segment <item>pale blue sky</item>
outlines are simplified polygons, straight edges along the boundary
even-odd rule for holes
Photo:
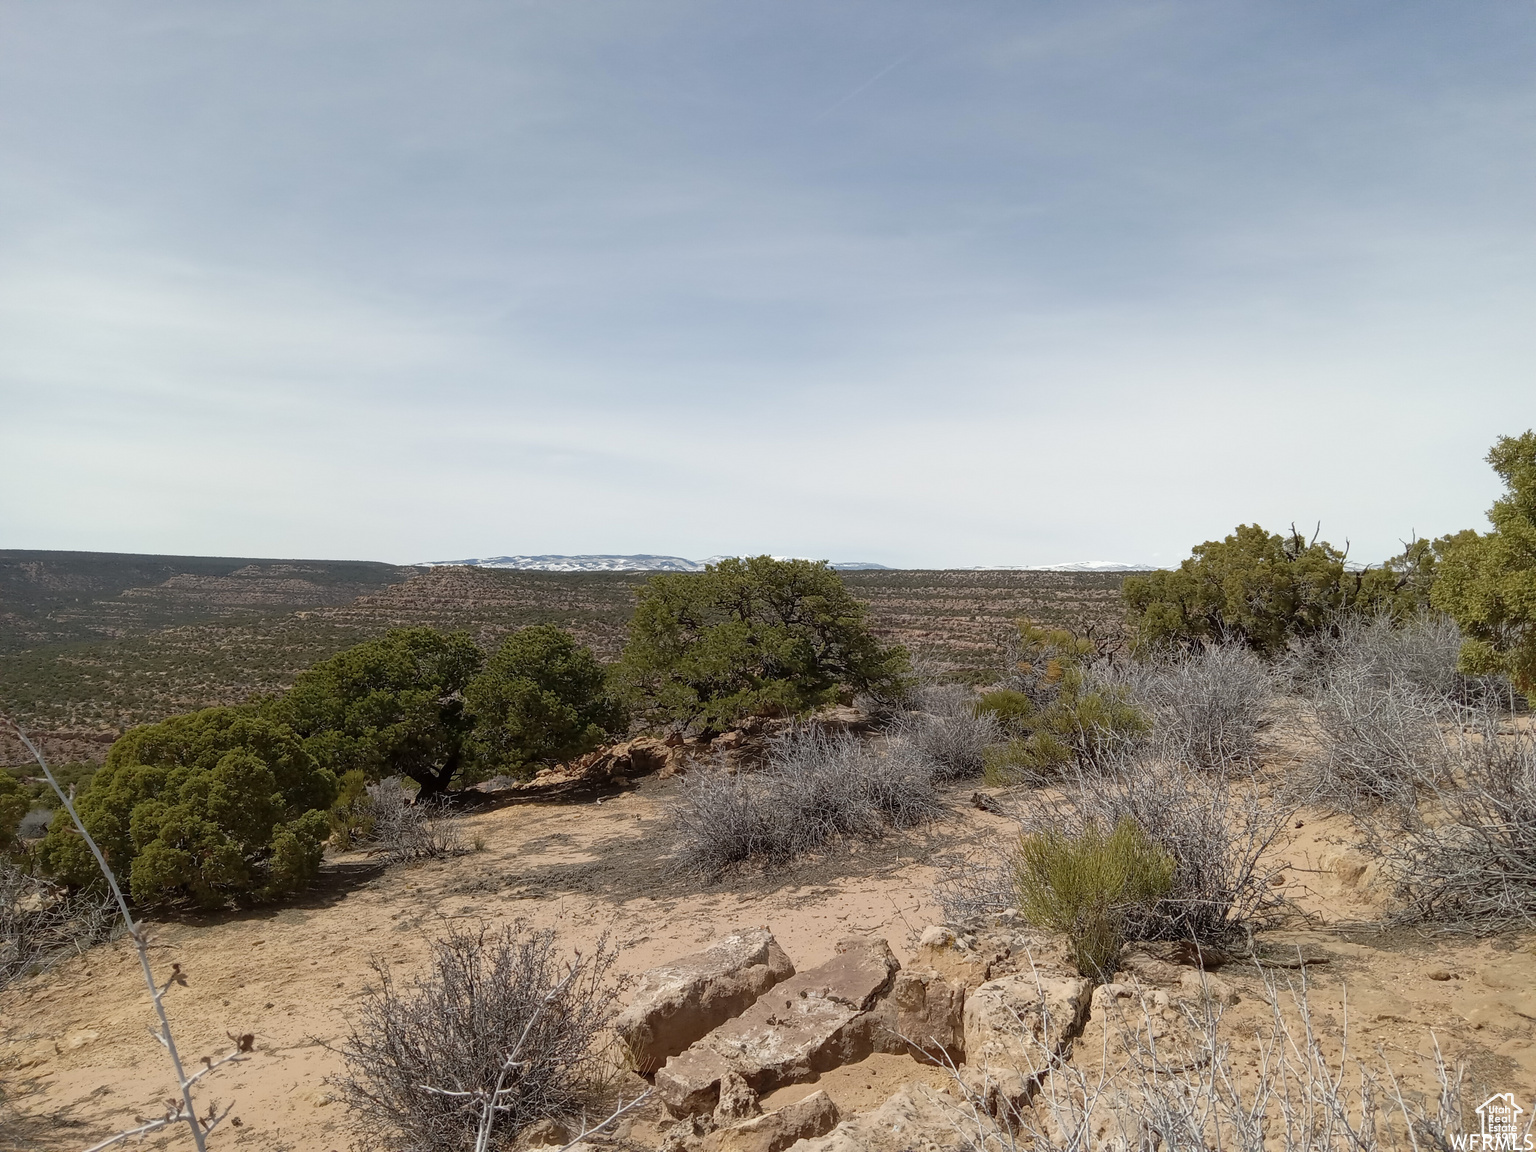
[[[0,546],[410,560],[507,553],[782,553],[931,567],[1111,559],[1170,563],[1241,521],[1314,524],[1362,560],[1384,557],[1402,536],[1480,526],[1498,483],[1481,458],[1496,435],[1536,425],[1536,3],[1303,3],[815,3],[401,2],[0,2]]]

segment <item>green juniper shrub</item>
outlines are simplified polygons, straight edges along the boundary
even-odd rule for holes
[[[1080,974],[1102,982],[1111,978],[1122,944],[1127,917],[1135,910],[1148,908],[1172,889],[1176,861],[1153,842],[1135,821],[1126,817],[1107,836],[1098,825],[1090,823],[1074,838],[1052,828],[1021,835],[1014,859],[1013,872],[1020,911],[1030,923],[1066,934],[1070,956]]]
[[[294,731],[248,707],[211,708],[131,730],[116,742],[77,809],[117,875],[128,878],[134,900],[144,903],[186,902],[213,908],[241,895],[267,899],[302,887],[316,874],[330,826],[327,810],[337,794],[334,774],[317,766]],[[72,886],[84,887],[99,881],[96,863],[62,810],[55,817],[42,846],[43,863],[50,872]]]
[[[1508,676],[1523,694],[1536,695],[1536,430],[1517,437],[1501,437],[1486,458],[1507,486],[1505,495],[1497,500],[1487,514],[1494,530],[1482,534],[1469,530],[1437,542],[1440,548],[1439,573],[1430,596],[1434,607],[1453,617],[1466,636],[1460,659],[1462,671],[1474,676]]]
[[[1088,674],[1091,663],[1101,655],[1094,638],[1058,628],[1045,628],[1025,619],[1017,621],[1018,635],[1004,687],[983,695],[977,703],[978,714],[991,714],[1010,737],[1007,743],[989,750],[986,760],[986,776],[991,783],[1009,783],[1020,777],[1047,773],[1069,763],[1096,764],[1108,753],[1140,737],[1150,728],[1148,718],[1133,705],[1124,686],[1092,684]]]
[[[290,692],[265,704],[266,712],[298,733],[310,757],[337,775],[360,769],[370,781],[401,774],[415,780],[428,799],[446,790],[466,763],[473,722],[465,705],[464,692],[480,667],[484,656],[466,632],[442,633],[430,628],[394,629],[384,636],[343,651],[301,673]]]
[[[1267,656],[1281,652],[1293,638],[1304,640],[1330,630],[1340,615],[1349,611],[1387,611],[1397,618],[1411,616],[1424,607],[1435,577],[1441,541],[1415,540],[1397,557],[1380,567],[1356,571],[1346,569],[1344,553],[1325,541],[1308,540],[1293,527],[1288,535],[1272,534],[1256,525],[1241,525],[1223,540],[1199,544],[1179,567],[1125,578],[1123,594],[1137,649],[1186,648],[1209,642],[1237,641]]]
[[[760,557],[724,560],[697,574],[658,574],[642,587],[618,673],[628,695],[648,723],[718,733],[753,715],[796,715],[859,693],[892,698],[905,690],[910,663],[903,647],[881,644],[869,628],[866,608],[850,594],[840,575],[825,563]]]
[[[585,753],[626,728],[628,717],[608,687],[606,671],[589,648],[577,643],[568,633],[549,624],[523,628],[509,636],[465,691],[465,701],[475,724],[470,744],[474,773],[481,779],[501,773],[527,778],[537,766],[556,763]]]
[[[33,808],[45,808],[51,810],[58,805],[58,799],[53,789],[44,777],[29,775],[30,768],[12,767],[0,771],[0,775],[6,775],[21,785]],[[78,761],[50,765],[53,776],[67,793],[74,787],[76,796],[83,796],[99,766],[89,762]],[[6,786],[0,782],[0,790]]]

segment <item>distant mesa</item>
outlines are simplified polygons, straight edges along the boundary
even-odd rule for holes
[[[491,568],[559,572],[648,571],[671,572],[700,572],[709,564],[729,557],[713,556],[701,562],[675,556],[653,555],[604,555],[534,555],[504,556],[425,562],[421,566],[473,566]],[[832,562],[831,567],[840,570],[880,570],[887,566],[868,562]]]
[[[695,572],[703,570],[705,564],[680,557],[653,555],[518,555],[425,562],[424,566],[472,566],[490,568],[566,572],[619,571],[656,571]]]
[[[1096,560],[1090,560],[1049,565],[1038,565],[1025,567],[1019,570],[1071,572],[1134,572],[1159,570],[1157,565]]]
[[[454,566],[472,566],[488,568],[559,572],[622,572],[645,571],[672,572],[701,572],[708,565],[733,557],[717,555],[698,561],[676,556],[643,554],[631,555],[589,554],[585,555],[517,555],[422,562],[421,567]],[[1136,572],[1157,570],[1157,565],[1096,560],[1046,565],[1008,565],[972,566],[956,570],[979,571],[1037,571],[1095,573]],[[832,561],[830,568],[846,571],[868,571],[891,570],[888,566],[867,561]]]

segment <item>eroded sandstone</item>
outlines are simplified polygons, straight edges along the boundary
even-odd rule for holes
[[[645,1075],[650,1073],[719,1026],[741,1014],[766,991],[795,974],[794,966],[767,928],[733,934],[696,953],[643,973],[633,1002],[616,1019],[615,1030],[628,1051],[635,1069]]]
[[[900,966],[883,939],[851,938],[838,943],[836,956],[825,964],[787,979],[759,998],[738,1017],[718,1027],[683,1052],[668,1059],[654,1079],[659,1096],[674,1116],[687,1116],[711,1111],[718,1102],[722,1078],[733,1071],[760,1095],[782,1085],[807,1080],[822,1071],[868,1054],[872,1031],[864,1014],[888,991]]]

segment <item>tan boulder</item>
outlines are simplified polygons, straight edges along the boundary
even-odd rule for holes
[[[1231,1006],[1237,1004],[1240,998],[1231,985],[1221,978],[1205,972],[1185,970],[1180,978],[1180,989],[1183,997],[1198,1004],[1208,1001],[1221,1006]]]
[[[1093,991],[1091,1015],[1076,1042],[1082,1050],[1096,1054],[1112,1072],[1143,1070],[1151,1062],[1165,1072],[1196,1067],[1205,1059],[1205,1035],[1165,990],[1123,983],[1100,985]]]
[[[964,1011],[964,1042],[967,1061],[965,1080],[993,1115],[1002,1117],[1013,1113],[1031,1098],[1041,1073],[1066,1053],[1088,1017],[1092,984],[1085,978],[1028,972],[1005,976],[981,985],[967,996]]]
[[[782,1152],[799,1141],[821,1136],[831,1130],[839,1121],[839,1110],[826,1092],[818,1090],[807,1097],[776,1110],[715,1131],[702,1139],[698,1146],[700,1152]]]
[[[932,969],[905,969],[897,973],[889,993],[866,1015],[871,1029],[870,1050],[898,1054],[907,1054],[916,1059],[936,1063],[964,1061],[964,1035],[963,1012],[966,994],[964,985]]]
[[[637,1071],[647,1074],[753,1004],[766,991],[795,974],[794,966],[767,929],[752,929],[723,938],[702,951],[643,973],[631,1004],[616,1018],[615,1029]]]
[[[947,927],[935,925],[925,929],[920,938],[916,966],[935,970],[967,990],[977,987],[991,978],[993,965],[1008,955],[1008,946],[991,939],[983,941],[973,934],[958,933]]]
[[[868,1054],[872,1031],[864,1014],[887,992],[900,965],[883,939],[853,938],[840,941],[832,961],[789,978],[758,999],[738,1017],[723,1024],[678,1055],[671,1057],[654,1078],[658,1094],[674,1116],[687,1116],[711,1111],[717,1105],[722,1081],[729,1071],[737,1073],[756,1093],[763,1094],[785,1084],[808,1080],[828,1069]]]
[[[789,1152],[970,1152],[977,1147],[1004,1148],[1014,1146],[986,1115],[979,1116],[953,1098],[923,1083],[906,1083],[875,1110],[846,1119],[825,1136],[793,1144]]]

